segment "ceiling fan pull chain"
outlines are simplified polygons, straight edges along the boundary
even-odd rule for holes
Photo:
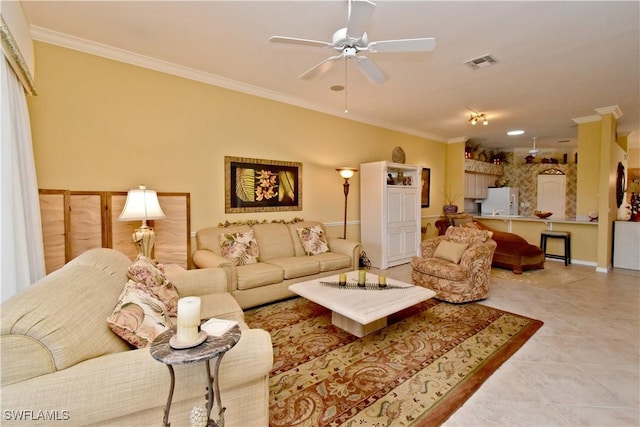
[[[345,75],[344,84],[344,111],[345,115],[348,114],[348,92],[347,73],[347,69],[348,61],[344,60],[344,71]]]

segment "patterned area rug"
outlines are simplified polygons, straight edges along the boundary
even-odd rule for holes
[[[586,277],[570,270],[563,271],[555,266],[549,268],[534,270],[528,270],[519,275],[515,274],[510,270],[498,268],[491,268],[491,276],[498,278],[539,287],[548,288],[568,284],[582,279]],[[560,265],[564,268],[563,264]]]
[[[246,311],[245,318],[250,327],[270,331],[274,352],[274,366],[270,375],[270,426],[431,426],[441,424],[474,393],[486,379],[542,326],[543,322],[473,303],[456,305],[432,299],[390,317],[387,327],[360,339],[331,325],[331,311],[302,298],[296,298]]]

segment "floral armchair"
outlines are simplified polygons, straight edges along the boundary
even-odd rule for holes
[[[493,240],[491,231],[460,227],[449,227],[444,235],[424,240],[421,244],[421,256],[412,258],[412,279],[415,284],[431,289],[437,293],[436,298],[453,303],[461,303],[483,299],[488,296],[490,275],[492,259],[497,243]]]

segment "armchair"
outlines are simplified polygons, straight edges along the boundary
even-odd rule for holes
[[[412,258],[412,279],[414,284],[434,290],[438,299],[454,303],[460,303],[474,301],[486,298],[488,294],[491,265],[493,254],[497,245],[493,239],[491,231],[459,227],[449,227],[446,231],[445,235],[423,240],[421,244],[421,256]]]

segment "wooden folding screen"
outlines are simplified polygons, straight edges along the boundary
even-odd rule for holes
[[[141,221],[121,222],[117,220],[126,202],[126,192],[75,191],[65,190],[48,190],[40,189],[40,205],[45,253],[45,263],[47,273],[57,269],[86,250],[96,247],[107,247],[117,249],[132,259],[137,255],[137,251],[131,240],[131,233],[140,226]],[[190,193],[166,193],[158,192],[159,202],[166,216],[164,220],[148,221],[156,232],[157,238],[154,248],[154,257],[158,262],[178,264],[189,269],[191,265],[190,210]]]

